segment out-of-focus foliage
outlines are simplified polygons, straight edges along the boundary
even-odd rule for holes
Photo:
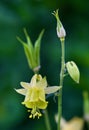
[[[54,18],[51,14],[55,9],[59,8],[59,12],[60,18],[65,28],[67,33],[66,40],[66,61],[71,61],[71,60],[75,61],[79,68],[81,73],[80,80],[80,85],[75,84],[68,76],[65,80],[63,91],[63,116],[68,120],[74,116],[78,116],[83,117],[83,104],[82,93],[84,90],[89,91],[89,33],[89,1],[87,0],[81,2],[81,0],[73,0],[75,1],[67,0],[69,1],[64,0],[58,1],[60,0],[51,1],[53,0],[0,0],[0,130],[30,130],[44,130],[46,125],[43,125],[44,117],[39,120],[34,120],[28,119],[28,114],[25,108],[20,104],[23,100],[22,96],[18,95],[14,90],[14,88],[20,88],[19,81],[30,81],[31,77],[33,73],[29,69],[23,49],[20,43],[16,40],[16,36],[20,36],[24,40],[26,40],[24,36],[23,29],[25,26],[33,41],[34,42],[41,30],[44,28],[45,32],[43,37],[41,49],[41,72],[43,76],[46,75],[50,85],[59,85],[60,58],[61,54],[60,44],[58,39],[56,35],[56,22]],[[53,115],[57,110],[57,104],[53,100],[52,96],[50,100],[48,97],[49,103],[49,113],[52,125],[54,121]],[[55,130],[55,122],[53,127]]]

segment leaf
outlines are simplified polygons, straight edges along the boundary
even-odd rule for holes
[[[77,83],[79,83],[80,75],[80,74],[79,70],[77,66],[73,61],[70,61],[66,63],[66,67],[69,74],[72,79]]]
[[[60,86],[51,86],[53,87],[48,87],[45,89],[45,93],[48,94],[54,93],[60,89],[62,87]]]
[[[40,64],[40,49],[41,41],[44,31],[45,30],[42,30],[37,40],[36,40],[34,48],[34,51],[35,59],[38,67]]]

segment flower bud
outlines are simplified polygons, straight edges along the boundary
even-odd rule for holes
[[[66,68],[68,72],[68,73],[73,80],[77,83],[79,83],[80,75],[80,74],[79,70],[77,66],[73,61],[70,61],[66,63]]]
[[[55,17],[57,21],[57,35],[60,39],[60,40],[65,38],[66,34],[65,30],[59,18],[58,14],[58,10],[57,10],[52,13]]]
[[[66,34],[64,27],[62,27],[64,26],[60,27],[60,31],[58,27],[57,28],[57,35],[59,38],[63,38],[67,35]]]

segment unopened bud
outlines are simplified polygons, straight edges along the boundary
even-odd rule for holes
[[[52,13],[55,17],[57,21],[57,35],[60,39],[60,40],[65,38],[66,34],[65,30],[59,18],[58,14],[58,10],[57,10]]]
[[[70,61],[66,63],[66,68],[68,72],[68,73],[73,80],[77,83],[79,83],[80,77],[80,73],[78,68],[76,64],[74,63],[76,62]]]
[[[60,29],[60,31],[58,27],[57,28],[57,36],[60,38],[64,38],[66,35],[66,33],[64,28],[63,25]]]

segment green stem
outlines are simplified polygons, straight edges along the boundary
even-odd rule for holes
[[[51,128],[49,118],[47,108],[44,113],[45,122],[47,130],[51,130]],[[36,74],[39,74],[39,70],[33,72]]]
[[[61,65],[60,78],[60,86],[64,87],[63,86],[64,73],[65,67],[65,50],[64,39],[62,39],[61,42],[61,49],[62,51],[61,54],[62,52],[61,57]],[[60,130],[61,128],[60,129],[60,124],[62,113],[62,87],[58,96],[58,125],[57,129]]]
[[[46,130],[51,130],[51,128],[48,115],[47,109],[46,109],[44,114],[46,127]]]

